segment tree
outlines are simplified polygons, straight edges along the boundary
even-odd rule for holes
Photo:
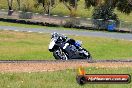
[[[128,1],[132,6],[132,0],[128,0]]]
[[[92,7],[90,6],[95,7],[101,4],[103,0],[85,0],[85,8],[89,8]]]
[[[117,16],[114,12],[114,9],[117,8],[117,10],[123,13],[130,14],[132,11],[132,4],[131,2],[132,0],[85,0],[85,4],[86,6],[84,7],[88,8],[92,6],[94,7],[94,9],[93,13],[92,18],[95,19],[93,22],[95,22],[93,23],[97,25],[99,24],[100,26],[100,21],[97,21],[96,19],[102,19],[101,21],[101,25],[107,25],[109,19],[110,20],[114,20],[116,24],[117,27],[119,24],[119,20]]]
[[[105,3],[103,4],[106,4],[114,8],[114,9],[117,8],[117,10],[121,12],[126,14],[130,14],[132,11],[132,0],[105,0]]]
[[[123,13],[130,14],[132,11],[132,4],[131,2],[130,4],[131,0],[118,0],[118,2],[116,4],[117,10],[118,10]]]
[[[8,6],[8,14],[9,16],[12,15],[13,11],[12,12],[13,9],[12,8],[13,0],[7,0]]]
[[[8,5],[8,9],[11,10],[12,10],[12,4],[13,0],[7,0]]]
[[[42,5],[45,13],[50,15],[50,9],[51,11],[54,7],[55,9],[56,3],[56,1],[54,0],[35,0],[36,2],[35,7],[39,7],[37,6]]]
[[[130,14],[132,11],[132,0],[85,0],[85,6],[88,8],[92,6],[94,7],[99,6],[103,4],[104,5],[106,5],[113,8],[113,9],[118,8],[116,9],[123,13]]]
[[[79,0],[60,0],[61,4],[62,2],[70,12],[70,16],[72,17],[76,16],[77,6],[79,4],[77,4]]]
[[[105,4],[101,4],[103,5],[98,6],[94,9],[93,14],[92,16],[94,25],[98,28],[105,29],[107,29],[107,26],[111,23],[109,22],[114,22],[112,23],[116,25],[113,26],[118,27],[119,25],[119,21],[118,16],[114,13],[113,9],[114,11],[113,7],[109,6]]]
[[[18,8],[20,11],[21,3],[20,1],[22,0],[17,0]]]
[[[9,16],[12,15],[13,11],[13,0],[7,0],[8,8],[8,14]],[[18,6],[20,11],[20,0],[17,0]]]

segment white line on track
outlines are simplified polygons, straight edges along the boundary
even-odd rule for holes
[[[66,17],[70,17],[68,16],[63,16]]]
[[[52,15],[56,17],[57,16],[59,15]]]
[[[17,32],[18,31],[20,30],[13,30]]]
[[[82,17],[74,17],[78,19]]]
[[[40,33],[44,33],[42,32],[37,32]]]
[[[33,32],[31,31],[26,31],[29,32]]]

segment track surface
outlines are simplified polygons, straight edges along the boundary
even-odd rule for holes
[[[33,72],[40,72],[51,71],[55,71],[69,69],[76,69],[80,67],[80,66],[87,67],[105,68],[118,68],[131,67],[132,69],[132,60],[118,60],[120,61],[116,60],[102,60],[94,61],[90,62],[85,60],[70,60],[66,61],[56,60],[42,60],[44,61],[40,60],[37,60],[33,61],[35,60],[31,61],[32,60],[26,61],[18,61],[14,60],[16,61],[0,61],[0,72],[30,72],[28,73]]]
[[[83,62],[92,63],[105,62],[132,62],[132,59],[124,60],[94,60],[90,61],[86,60],[74,59],[72,60],[66,60],[68,61],[64,60],[0,60],[0,63],[55,63],[68,62]]]
[[[56,32],[69,35],[85,36],[89,36],[102,37],[110,38],[117,39],[121,39],[128,40],[132,41],[132,34],[130,34],[124,33],[126,34],[122,33],[117,33],[103,32],[99,32],[95,31],[95,32],[83,30],[82,31],[80,30],[81,31],[71,30],[65,30],[53,29],[39,28],[25,28],[21,27],[7,26],[0,26],[0,29],[7,30],[21,31],[32,32],[47,33],[51,33]]]

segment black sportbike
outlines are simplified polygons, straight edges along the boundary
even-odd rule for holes
[[[58,33],[53,33],[51,39],[51,41],[49,45],[49,51],[52,52],[53,52],[53,57],[54,55],[55,59],[59,60],[63,60],[76,59],[86,59],[90,60],[92,59],[90,53],[85,49],[81,47],[81,43],[80,41],[76,41],[73,39],[68,38],[68,37]]]

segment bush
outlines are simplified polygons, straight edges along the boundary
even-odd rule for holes
[[[101,29],[107,29],[108,23],[109,25],[109,20],[114,20],[116,27],[120,26],[119,25],[119,20],[117,16],[114,12],[113,10],[115,9],[110,6],[106,5],[99,5],[101,6],[97,6],[94,11],[92,16],[93,20],[93,25],[94,23],[95,27],[97,27]]]
[[[77,19],[72,18],[65,20],[65,22],[64,27],[71,28],[75,27],[76,26],[80,25],[80,21]]]
[[[33,15],[33,13],[31,12],[20,12],[19,14],[19,18],[24,19],[31,19]]]
[[[19,18],[24,19],[31,19],[33,15],[31,11],[32,11],[31,8],[32,8],[29,1],[25,2],[27,3],[22,4],[22,8],[20,9],[23,10],[19,12]]]

